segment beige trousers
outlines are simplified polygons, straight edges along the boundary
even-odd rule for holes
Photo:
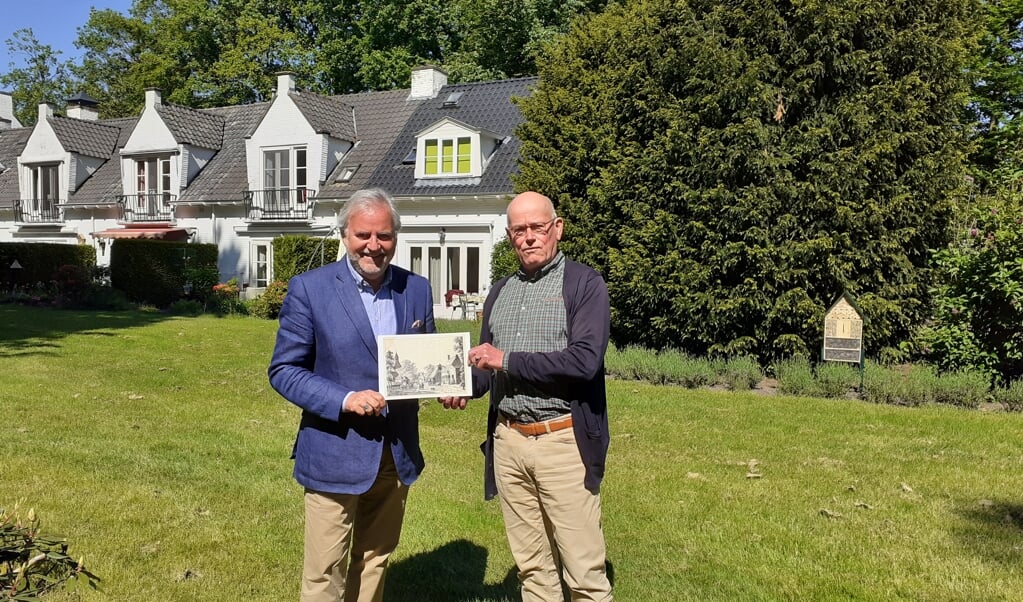
[[[613,601],[605,566],[605,543],[601,525],[600,497],[584,488],[585,473],[572,428],[534,437],[525,436],[499,423],[495,431],[494,444],[495,472],[508,541],[519,571],[523,602],[551,602],[563,600],[562,577],[573,601]]]
[[[389,556],[399,541],[408,488],[399,480],[391,452],[385,447],[377,480],[366,493],[357,495],[324,493],[307,489],[305,493],[305,546],[301,598],[302,602],[381,602],[383,598],[384,578]]]

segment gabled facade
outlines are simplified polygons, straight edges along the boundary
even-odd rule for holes
[[[394,261],[430,279],[436,305],[442,306],[447,291],[486,292],[490,283],[490,259],[494,245],[504,236],[506,208],[514,189],[512,177],[517,171],[519,143],[513,132],[523,119],[512,98],[528,96],[537,79],[529,78],[448,85],[431,78],[436,72],[425,70],[413,74],[413,97],[417,74],[425,80],[421,94],[426,97],[379,159],[371,162],[375,167],[367,174],[357,146],[349,156],[344,157],[318,196],[320,204],[341,203],[358,188],[373,186],[384,188],[394,196],[402,213],[403,227]],[[357,176],[350,182],[343,179],[354,168]]]
[[[446,85],[446,74],[431,67],[414,70],[412,89],[328,96],[296,90],[294,74],[279,73],[275,97],[265,103],[199,110],[163,103],[159,90],[147,89],[145,106],[139,118],[98,120],[94,101],[83,95],[69,100],[68,117],[55,116],[49,105],[40,106],[40,118],[34,128],[0,127],[0,239],[94,244],[100,264],[108,263],[110,242],[120,238],[148,237],[217,244],[221,279],[237,278],[252,297],[273,279],[272,240],[284,234],[336,235],[337,214],[354,191],[379,185],[397,200],[404,221],[395,263],[430,277],[439,311],[449,290],[484,292],[489,286],[489,261],[493,245],[504,236],[505,209],[513,190],[511,178],[516,169],[518,143],[512,134],[522,119],[511,97],[528,95],[534,79]]]
[[[174,204],[188,189],[189,184],[202,172],[223,147],[224,141],[225,119],[216,113],[163,104],[159,90],[147,89],[145,95],[145,107],[127,140],[119,152],[121,179],[121,221],[126,224],[145,223],[174,223]]]

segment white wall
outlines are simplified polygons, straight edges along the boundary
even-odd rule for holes
[[[163,153],[177,151],[178,145],[172,134],[157,112],[155,108],[147,107],[140,117],[129,139],[121,152],[125,155],[134,155],[159,152]]]
[[[263,190],[262,163],[262,149],[269,147],[292,147],[305,145],[307,149],[307,184],[315,188],[316,183],[323,179],[321,157],[317,156],[323,149],[322,137],[315,133],[298,108],[288,95],[277,95],[263,119],[253,134],[246,142],[247,164],[247,173],[250,190]]]

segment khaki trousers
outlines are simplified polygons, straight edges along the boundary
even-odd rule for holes
[[[303,573],[301,595],[302,602],[381,602],[383,598],[384,578],[389,556],[399,541],[408,488],[399,480],[390,449],[385,446],[377,479],[367,492],[359,495],[324,493],[307,489],[305,493],[305,536]]]
[[[572,427],[536,437],[526,436],[502,424],[497,424],[494,438],[495,473],[508,541],[519,571],[523,602],[551,602],[564,600],[561,577],[571,594],[571,601],[613,601],[605,564],[605,543],[601,525],[600,497],[584,488],[584,470]]]

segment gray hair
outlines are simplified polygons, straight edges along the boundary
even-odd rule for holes
[[[341,234],[346,235],[349,222],[351,215],[364,211],[374,206],[385,205],[391,217],[392,226],[395,233],[399,233],[401,226],[401,219],[393,198],[382,188],[371,188],[356,191],[347,201],[340,212],[338,217]]]

